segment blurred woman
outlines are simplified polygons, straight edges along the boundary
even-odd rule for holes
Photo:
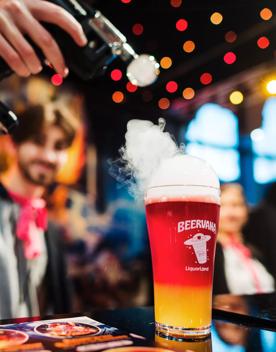
[[[246,222],[248,217],[248,210],[247,206],[241,185],[237,184],[224,184],[221,189],[221,203],[220,218],[217,245],[215,266],[214,283],[214,293],[252,294],[259,293],[274,292],[274,279],[261,262],[255,250],[244,243],[242,229]]]

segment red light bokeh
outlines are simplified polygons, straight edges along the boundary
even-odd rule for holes
[[[51,82],[54,86],[58,86],[62,85],[63,81],[63,77],[59,74],[54,74],[51,78]]]
[[[133,93],[136,91],[137,91],[138,87],[135,85],[134,85],[130,82],[129,81],[126,85],[126,88],[128,92]]]
[[[132,30],[133,34],[138,36],[143,34],[144,28],[142,24],[138,23],[137,23],[133,25]]]
[[[119,81],[122,77],[122,73],[121,70],[117,69],[115,69],[111,71],[111,79],[115,81]]]
[[[227,52],[224,56],[224,58],[223,58],[225,63],[231,65],[229,64],[233,64],[236,60],[237,58],[235,53],[231,52]]]
[[[267,37],[263,36],[261,37],[257,40],[257,44],[259,48],[263,49],[267,49],[265,48],[269,47],[270,43],[269,39]]]
[[[188,27],[188,22],[184,19],[179,19],[176,23],[176,29],[179,31],[185,31]]]
[[[174,93],[176,92],[178,88],[178,84],[174,81],[169,81],[166,85],[166,90],[170,93]]]
[[[203,85],[207,85],[211,83],[213,79],[212,75],[210,73],[206,72],[204,73],[200,76],[200,81]]]

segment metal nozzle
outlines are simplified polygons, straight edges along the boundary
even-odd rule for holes
[[[132,58],[133,60],[129,65],[127,69],[127,75],[130,81],[135,85],[143,87],[153,83],[156,79],[159,73],[159,65],[156,61],[154,57],[149,55],[143,54],[139,56],[127,42],[126,37],[104,16],[98,11],[97,11],[94,17],[89,20],[89,23],[92,28],[109,46],[113,54],[120,57],[122,60],[126,61]]]
[[[127,40],[125,36],[103,15],[102,15],[100,11],[96,11],[95,16],[89,20],[89,23],[92,28],[101,38],[103,40],[109,45],[113,54],[121,57],[125,61],[131,58],[131,57],[135,58],[137,55],[130,45],[127,44]]]

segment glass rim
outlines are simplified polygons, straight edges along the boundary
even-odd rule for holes
[[[153,189],[159,188],[170,187],[199,187],[211,189],[215,190],[220,191],[220,186],[219,188],[217,187],[204,185],[190,184],[185,184],[187,185],[181,184],[175,184],[171,185],[167,184],[169,185],[164,185],[152,186],[147,188],[146,191]]]

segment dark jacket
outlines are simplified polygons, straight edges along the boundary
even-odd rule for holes
[[[264,265],[273,276],[276,282],[276,207],[267,203],[263,203],[263,204],[253,210],[250,214],[249,219],[243,231],[246,241],[256,247],[260,253],[262,257]]]
[[[65,254],[61,237],[61,234],[58,227],[50,222],[48,228],[45,234],[45,239],[47,250],[48,261],[43,286],[43,293],[46,300],[45,305],[47,308],[47,312],[41,312],[44,313],[50,312],[56,314],[70,312],[71,304],[71,292],[70,283],[68,279],[66,267]],[[3,185],[0,182],[0,200],[5,200],[2,204],[12,205],[13,202]],[[16,221],[16,219],[10,219],[10,221]]]
[[[225,263],[223,251],[222,246],[219,242],[217,242],[216,247],[215,263],[214,268],[213,290],[213,294],[223,294],[230,293],[230,291],[227,284],[225,272]]]

